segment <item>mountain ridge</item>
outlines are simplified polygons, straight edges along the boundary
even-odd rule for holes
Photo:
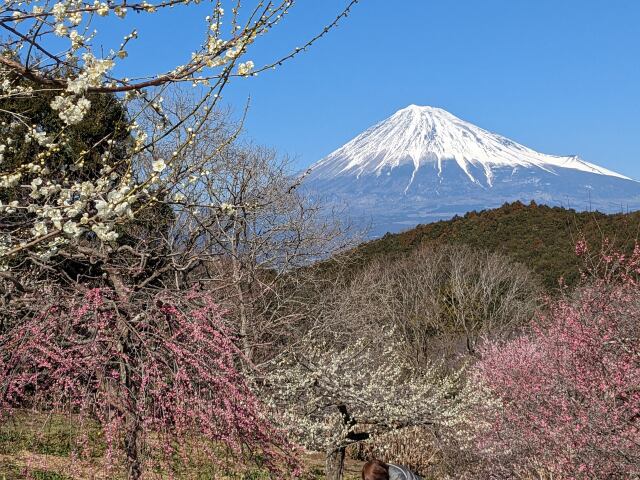
[[[560,156],[540,153],[514,141],[471,124],[440,108],[410,105],[369,128],[312,166],[306,182],[310,189],[319,192],[331,201],[347,205],[351,217],[359,225],[371,224],[371,237],[412,227],[417,224],[445,219],[471,211],[497,207],[507,202],[518,201],[570,207],[580,210],[597,209],[607,213],[640,207],[640,183],[622,174],[588,162],[576,155]]]

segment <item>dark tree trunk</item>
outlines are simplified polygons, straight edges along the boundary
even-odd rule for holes
[[[128,470],[127,477],[128,480],[137,480],[141,478],[142,470],[140,451],[140,438],[139,440],[140,430],[138,422],[134,420],[133,424],[128,427],[124,441],[127,460],[127,466]]]
[[[326,480],[342,480],[344,473],[345,447],[341,447],[336,449],[328,451],[326,455]]]
[[[114,270],[108,271],[110,280],[117,295],[122,312],[122,316],[117,323],[117,327],[120,333],[119,348],[123,358],[120,363],[120,372],[121,392],[124,410],[126,411],[126,428],[124,442],[126,458],[128,480],[139,480],[143,474],[142,456],[142,425],[139,417],[137,405],[140,394],[140,387],[139,382],[134,376],[134,371],[139,362],[137,350],[132,338],[131,331],[135,329],[128,323],[136,314],[129,308],[130,304],[129,292],[120,274]]]

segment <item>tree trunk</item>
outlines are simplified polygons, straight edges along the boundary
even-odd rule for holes
[[[127,476],[127,480],[137,480],[141,478],[142,472],[139,437],[140,431],[139,424],[135,419],[133,424],[128,426],[124,441],[127,460],[127,467],[128,471]]]
[[[238,260],[239,252],[238,246],[240,242],[238,232],[234,237],[231,249],[232,259],[232,276],[238,299],[238,311],[240,318],[240,337],[242,352],[249,361],[252,361],[252,353],[251,343],[249,338],[250,322],[248,315],[246,301],[243,286],[243,267],[240,261]]]
[[[120,377],[123,406],[126,412],[124,446],[126,458],[128,480],[140,480],[143,468],[142,464],[141,439],[142,428],[137,406],[140,394],[140,385],[134,378],[133,373],[138,362],[136,347],[133,343],[131,333],[132,327],[127,323],[136,317],[130,308],[128,291],[124,282],[119,274],[110,271],[110,278],[117,295],[123,315],[119,318],[117,325],[120,335],[118,350],[122,355],[120,363]]]
[[[239,302],[240,328],[240,334],[243,353],[248,360],[252,362],[252,351],[249,334],[250,325],[245,302],[245,298],[242,285],[240,284],[240,280],[237,280],[236,286]]]
[[[345,447],[341,447],[328,451],[326,455],[326,480],[342,480],[344,473]]]

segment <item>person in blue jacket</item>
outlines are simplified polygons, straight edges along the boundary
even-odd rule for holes
[[[383,462],[378,460],[372,460],[363,465],[362,476],[362,480],[422,480],[422,478],[405,467]]]

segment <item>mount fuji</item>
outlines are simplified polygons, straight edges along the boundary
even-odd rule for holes
[[[349,215],[356,224],[370,227],[369,235],[373,237],[389,232],[396,232],[420,224],[448,218],[470,211],[496,207],[517,200],[584,210],[598,210],[606,213],[640,209],[640,183],[618,173],[585,161],[577,156],[557,156],[540,153],[502,136],[489,132],[438,108],[410,105],[368,129],[311,167],[305,183],[308,188],[331,202],[347,206]]]

